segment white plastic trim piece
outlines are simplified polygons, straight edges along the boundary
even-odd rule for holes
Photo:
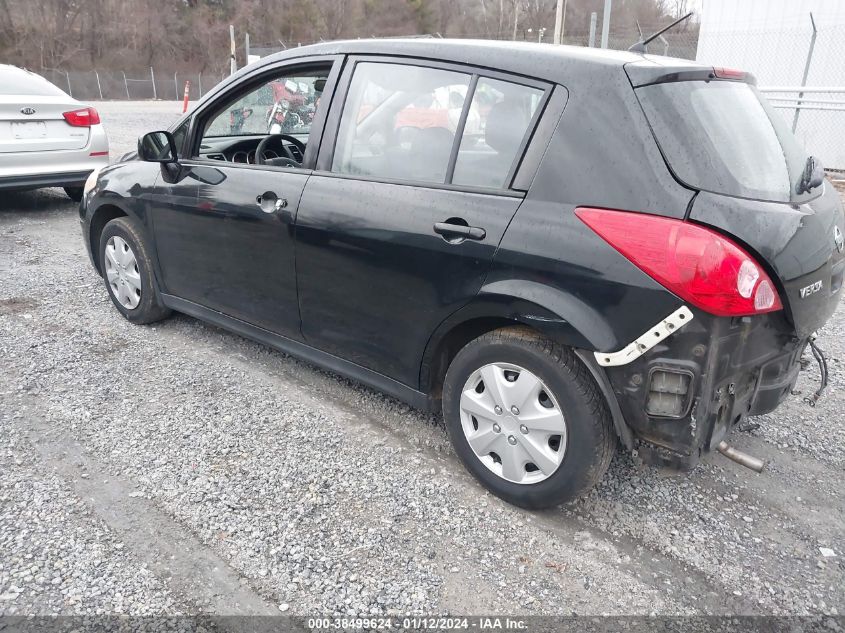
[[[621,350],[609,353],[593,352],[597,361],[601,366],[619,366],[627,364],[639,357],[654,346],[691,321],[694,317],[688,307],[683,306],[677,310],[651,328],[641,336]]]

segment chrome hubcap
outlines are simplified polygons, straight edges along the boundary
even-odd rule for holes
[[[105,271],[108,282],[114,296],[122,306],[130,310],[135,309],[140,302],[141,294],[141,282],[136,257],[126,241],[118,236],[112,236],[107,242],[105,250]]]
[[[566,423],[562,412],[553,394],[539,378],[529,371],[516,365],[504,363],[494,363],[483,366],[472,374],[464,385],[460,402],[460,413],[463,432],[473,452],[487,468],[507,481],[520,484],[533,484],[547,479],[558,469],[564,457],[566,446]]]

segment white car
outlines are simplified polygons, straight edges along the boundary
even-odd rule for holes
[[[83,186],[89,175],[107,165],[109,161],[108,139],[95,109],[74,99],[39,75],[10,65],[0,65],[0,190],[16,189],[21,190],[48,187],[62,187],[71,199],[79,202],[83,193]]]

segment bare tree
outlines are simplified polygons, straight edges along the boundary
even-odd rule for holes
[[[667,2],[670,14],[675,18],[679,18],[689,12],[690,6],[690,0],[670,0],[668,3]]]

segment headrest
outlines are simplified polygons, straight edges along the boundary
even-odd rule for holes
[[[526,111],[516,101],[504,100],[494,105],[489,112],[485,126],[485,143],[498,152],[515,151],[524,136],[528,123]]]
[[[450,152],[454,138],[454,135],[447,129],[443,127],[430,127],[421,129],[413,138],[411,148],[413,152],[427,152],[429,155],[434,152],[440,152],[445,149]]]

